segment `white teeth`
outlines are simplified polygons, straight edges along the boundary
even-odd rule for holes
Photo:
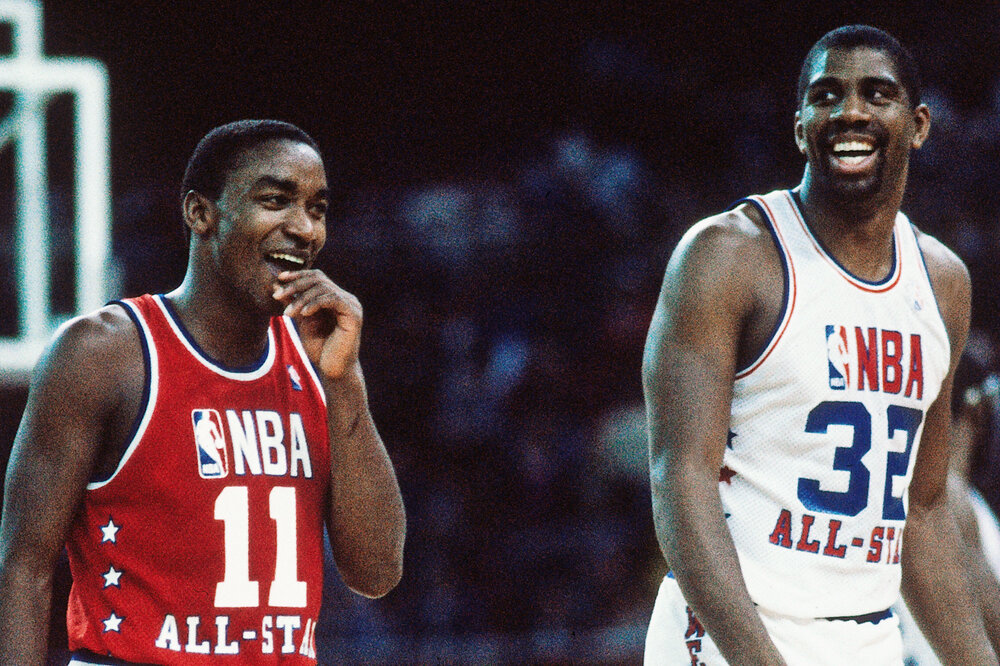
[[[269,253],[268,256],[274,259],[282,260],[297,264],[298,265],[304,265],[305,261],[303,258],[288,254],[284,253]]]
[[[865,158],[865,156],[839,156],[838,160],[847,164],[852,165],[860,164]]]
[[[868,142],[856,141],[844,141],[834,144],[833,149],[834,152],[848,152],[867,151],[869,152],[874,150],[874,145]]]

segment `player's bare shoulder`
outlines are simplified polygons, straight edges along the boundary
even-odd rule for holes
[[[970,281],[968,269],[963,261],[957,254],[936,238],[914,227],[915,232],[919,247],[936,293],[939,299],[951,295],[951,291],[968,292]]]
[[[697,283],[700,278],[706,281],[707,292],[735,298],[750,307],[756,305],[763,294],[773,293],[776,288],[780,299],[783,276],[783,269],[779,253],[767,223],[760,212],[750,204],[743,204],[731,210],[703,219],[694,225],[685,233],[674,252],[668,265],[666,280],[674,282]]]
[[[766,253],[774,248],[766,223],[757,209],[748,203],[729,210],[700,220],[685,233],[679,247],[701,248],[715,252],[722,252],[727,255],[734,254],[737,258],[747,252]]]
[[[953,343],[957,340],[964,341],[969,323],[971,304],[971,279],[966,265],[958,255],[936,238],[913,227],[917,240],[928,273],[938,306]]]
[[[674,253],[674,258],[692,255],[719,267],[728,265],[737,270],[750,267],[755,259],[769,259],[778,260],[778,255],[766,223],[757,209],[749,204],[743,204],[733,209],[702,219],[691,227],[683,236]]]
[[[130,376],[143,377],[144,363],[139,331],[122,305],[110,304],[92,313],[76,317],[68,321],[58,329],[34,372],[33,384],[59,382],[59,392],[71,394],[99,390],[112,394],[117,392],[107,390]]]

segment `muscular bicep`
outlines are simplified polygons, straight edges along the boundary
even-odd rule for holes
[[[737,230],[723,226],[708,226],[694,229],[684,238],[668,264],[662,289],[649,331],[644,357],[643,376],[651,438],[651,455],[655,465],[659,457],[700,459],[708,465],[721,461],[728,425],[732,386],[739,350],[742,329],[752,309],[753,300],[746,267],[747,238]]]
[[[53,563],[60,550],[71,520],[100,453],[112,415],[120,403],[120,389],[113,379],[124,369],[122,362],[130,350],[129,339],[109,328],[108,322],[95,318],[76,321],[59,334],[36,367],[23,417],[15,438],[6,474],[3,515],[0,525],[0,542],[5,560],[13,559],[44,571]]]

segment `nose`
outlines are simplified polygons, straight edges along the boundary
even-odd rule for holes
[[[844,95],[841,101],[832,114],[832,118],[840,120],[845,123],[852,124],[859,122],[867,122],[870,118],[870,110],[864,96],[858,91],[853,91]]]
[[[322,243],[322,237],[325,230],[325,221],[322,217],[318,218],[309,209],[307,205],[297,205],[290,209],[283,226],[286,233],[307,244]]]

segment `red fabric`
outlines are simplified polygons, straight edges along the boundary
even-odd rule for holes
[[[151,336],[156,357],[149,405],[150,417],[122,466],[106,484],[89,488],[67,544],[73,578],[67,621],[71,649],[83,648],[130,661],[176,664],[230,664],[315,663],[313,636],[321,605],[323,540],[330,473],[326,413],[320,389],[293,340],[287,320],[273,318],[270,328],[274,355],[270,367],[241,375],[262,375],[248,380],[234,379],[198,358],[170,324],[160,298],[146,295],[129,301],[139,312]],[[258,590],[242,601],[250,607],[231,607],[224,594],[216,607],[218,586],[230,566],[230,579],[247,581],[239,572],[241,558]],[[305,582],[304,607],[268,605],[275,577]],[[253,446],[263,458],[259,475],[238,451],[232,423],[239,423],[249,444],[272,438],[272,447]],[[225,445],[215,449],[217,461],[202,451],[218,441],[217,434],[195,436],[195,420],[207,419],[206,431],[222,431]],[[296,570],[275,574],[278,549],[290,556]],[[278,543],[277,531],[295,529],[297,538]],[[238,535],[242,525],[249,537]],[[282,450],[286,469],[281,473]]]

